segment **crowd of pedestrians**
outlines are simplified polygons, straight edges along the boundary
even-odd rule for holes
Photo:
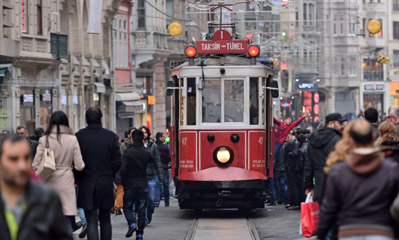
[[[145,126],[127,129],[124,140],[119,141],[119,137],[113,132],[102,127],[102,112],[97,108],[89,108],[85,114],[87,126],[75,134],[69,126],[69,119],[63,111],[57,111],[52,114],[46,130],[39,128],[35,130],[35,134],[29,137],[26,126],[18,126],[13,135],[4,130],[0,135],[0,239],[10,240],[19,239],[72,239],[72,233],[81,228],[79,238],[86,237],[90,240],[112,240],[111,214],[120,215],[124,214],[128,225],[126,237],[131,237],[136,230],[136,240],[142,240],[145,226],[151,223],[155,208],[159,206],[162,197],[165,201],[165,207],[169,207],[169,183],[170,151],[165,143],[166,135],[160,132],[156,134],[156,141],[152,140],[150,129]],[[75,215],[79,215],[80,221],[76,222]]]
[[[286,204],[287,210],[300,210],[300,202],[304,202],[306,195],[312,194],[314,201],[319,202],[320,212],[320,218],[317,230],[317,239],[333,239],[356,240],[365,239],[390,240],[399,238],[399,229],[396,221],[399,220],[399,176],[398,172],[399,154],[399,108],[390,109],[387,116],[383,115],[375,109],[369,108],[359,114],[357,118],[348,119],[348,113],[344,116],[338,113],[331,113],[326,116],[324,125],[311,134],[304,128],[294,128],[285,136],[286,126],[281,130],[277,128],[276,140],[274,174],[274,179],[268,179],[276,182],[276,186],[272,185],[274,189],[270,189],[268,204],[275,205],[273,193],[277,190],[277,204]],[[281,145],[281,137],[285,137],[285,141]],[[290,126],[292,121],[288,121],[286,125]]]

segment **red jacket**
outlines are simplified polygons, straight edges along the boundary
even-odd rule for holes
[[[285,122],[280,121],[275,118],[274,119],[274,125],[275,123],[278,127],[278,129],[275,135],[276,141],[276,143],[283,145],[285,140],[287,137],[290,131],[302,122],[305,118],[306,117],[301,117],[300,119],[288,126],[283,123]]]

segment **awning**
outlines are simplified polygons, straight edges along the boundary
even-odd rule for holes
[[[125,112],[130,112],[141,113],[145,111],[146,107],[146,106],[145,102],[141,101],[123,101],[124,109]]]
[[[134,92],[127,92],[125,93],[115,93],[115,101],[123,101],[121,102],[128,101],[135,101],[140,100],[140,97],[138,93]]]
[[[105,85],[102,83],[95,82],[94,85],[96,86],[97,92],[98,93],[105,93],[106,91]]]

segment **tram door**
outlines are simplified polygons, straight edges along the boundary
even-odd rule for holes
[[[180,107],[180,100],[181,93],[180,89],[176,89],[178,90],[173,90],[173,94],[171,96],[171,125],[169,130],[170,134],[170,139],[171,161],[171,172],[172,178],[178,177],[179,155],[179,129],[181,116]],[[181,87],[181,80],[176,76],[172,76],[172,80],[175,87]]]

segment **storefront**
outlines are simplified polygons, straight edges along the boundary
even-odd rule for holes
[[[391,82],[390,85],[390,106],[393,107],[399,107],[399,82]]]
[[[383,111],[385,108],[384,103],[385,83],[381,82],[372,83],[368,82],[369,83],[363,83],[363,109],[365,110],[372,107],[373,108],[377,109],[379,111]]]

